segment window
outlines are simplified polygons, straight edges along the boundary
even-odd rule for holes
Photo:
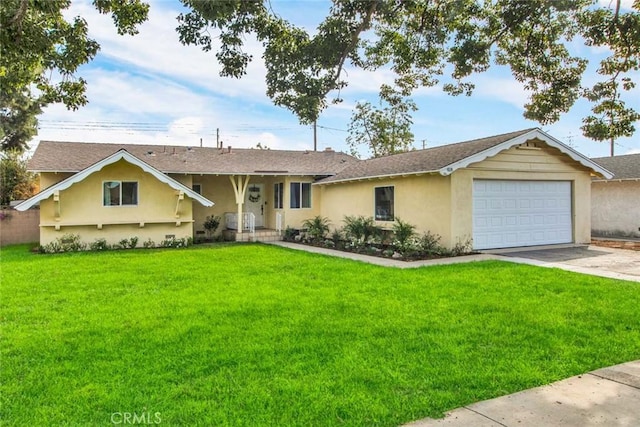
[[[311,183],[291,182],[290,185],[290,206],[292,209],[305,208],[311,208]]]
[[[274,208],[277,209],[282,209],[283,207],[283,183],[277,183],[275,184],[274,185]]]
[[[202,195],[202,188],[201,184],[197,183],[199,184],[194,183],[193,185],[192,183],[192,190],[196,193],[200,195]]]
[[[389,186],[385,187],[375,187],[375,219],[379,221],[394,221],[394,186]]]
[[[116,181],[107,181],[103,183],[103,206],[123,206],[138,205],[138,182]]]

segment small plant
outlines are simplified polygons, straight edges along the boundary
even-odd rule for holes
[[[393,244],[396,249],[404,255],[410,252],[415,252],[417,246],[414,238],[416,234],[415,231],[415,226],[398,218],[397,217],[392,228],[395,238]]]
[[[450,251],[450,256],[458,256],[466,254],[472,252],[472,238],[467,238],[463,240],[459,239]]]
[[[193,239],[189,237],[190,238],[180,238],[170,237],[160,242],[160,247],[173,248],[184,248],[189,246],[193,243]]]
[[[204,227],[207,233],[207,236],[210,238],[214,235],[219,226],[221,222],[221,217],[212,215],[211,216],[207,216],[203,224]]]
[[[443,249],[440,245],[441,236],[437,234],[427,231],[420,237],[419,242],[419,246],[421,251],[428,255],[434,255],[442,253]]]
[[[296,236],[299,234],[299,231],[289,226],[287,226],[284,232],[283,239],[285,241],[294,241]]]
[[[308,238],[313,242],[319,242],[323,240],[325,235],[329,232],[329,227],[330,221],[325,217],[318,216],[308,219],[303,222],[303,226],[307,229],[306,233]]]
[[[382,233],[382,229],[376,225],[373,217],[355,216],[344,216],[345,227],[343,228],[346,239],[349,240],[350,246],[356,248],[360,248],[374,240],[379,238]]]
[[[156,246],[155,242],[149,238],[147,240],[143,242],[143,247],[148,249],[153,248],[157,247]]]
[[[89,248],[90,250],[95,251],[102,251],[109,250],[110,246],[104,238],[99,238],[94,240],[94,242],[90,243]]]
[[[44,253],[51,253],[74,252],[82,251],[86,249],[87,245],[80,241],[80,236],[75,234],[66,234],[61,237],[47,244],[40,247],[39,252]]]
[[[139,237],[135,236],[128,239],[123,239],[119,241],[118,247],[124,249],[132,249],[136,247],[138,242],[138,238]]]

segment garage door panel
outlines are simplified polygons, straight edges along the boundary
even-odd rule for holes
[[[473,188],[473,232],[474,248],[481,249],[563,243],[572,242],[571,185],[570,181],[525,181],[475,180]]]

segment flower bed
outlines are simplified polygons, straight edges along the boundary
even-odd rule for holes
[[[344,221],[345,225],[341,228],[337,228],[329,235],[329,220],[318,216],[303,222],[305,228],[299,229],[287,228],[282,240],[291,242],[367,255],[409,261],[441,258],[473,254],[471,239],[457,242],[451,250],[440,245],[440,236],[429,231],[421,235],[415,232],[415,227],[397,218],[391,229],[383,229],[376,225],[373,218],[359,217],[345,217]]]

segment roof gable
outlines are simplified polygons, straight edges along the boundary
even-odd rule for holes
[[[208,207],[213,206],[213,202],[195,192],[177,181],[154,168],[148,164],[122,149],[75,174],[51,186],[34,196],[15,206],[15,210],[23,211],[28,209],[41,201],[51,197],[56,191],[60,191],[69,188],[74,184],[82,181],[90,175],[101,170],[106,166],[122,160],[139,167],[144,171],[152,175],[158,180],[168,185],[174,189],[185,193],[189,197]]]
[[[514,132],[421,150],[414,151],[366,160],[349,166],[335,176],[323,179],[318,184],[324,184],[342,182],[363,179],[398,176],[410,174],[437,173],[446,176],[451,174],[457,170],[484,160],[512,147],[517,146],[533,139],[538,139],[550,146],[556,148],[569,157],[601,176],[611,176],[610,172],[581,154],[557,140],[538,128],[532,128]]]

